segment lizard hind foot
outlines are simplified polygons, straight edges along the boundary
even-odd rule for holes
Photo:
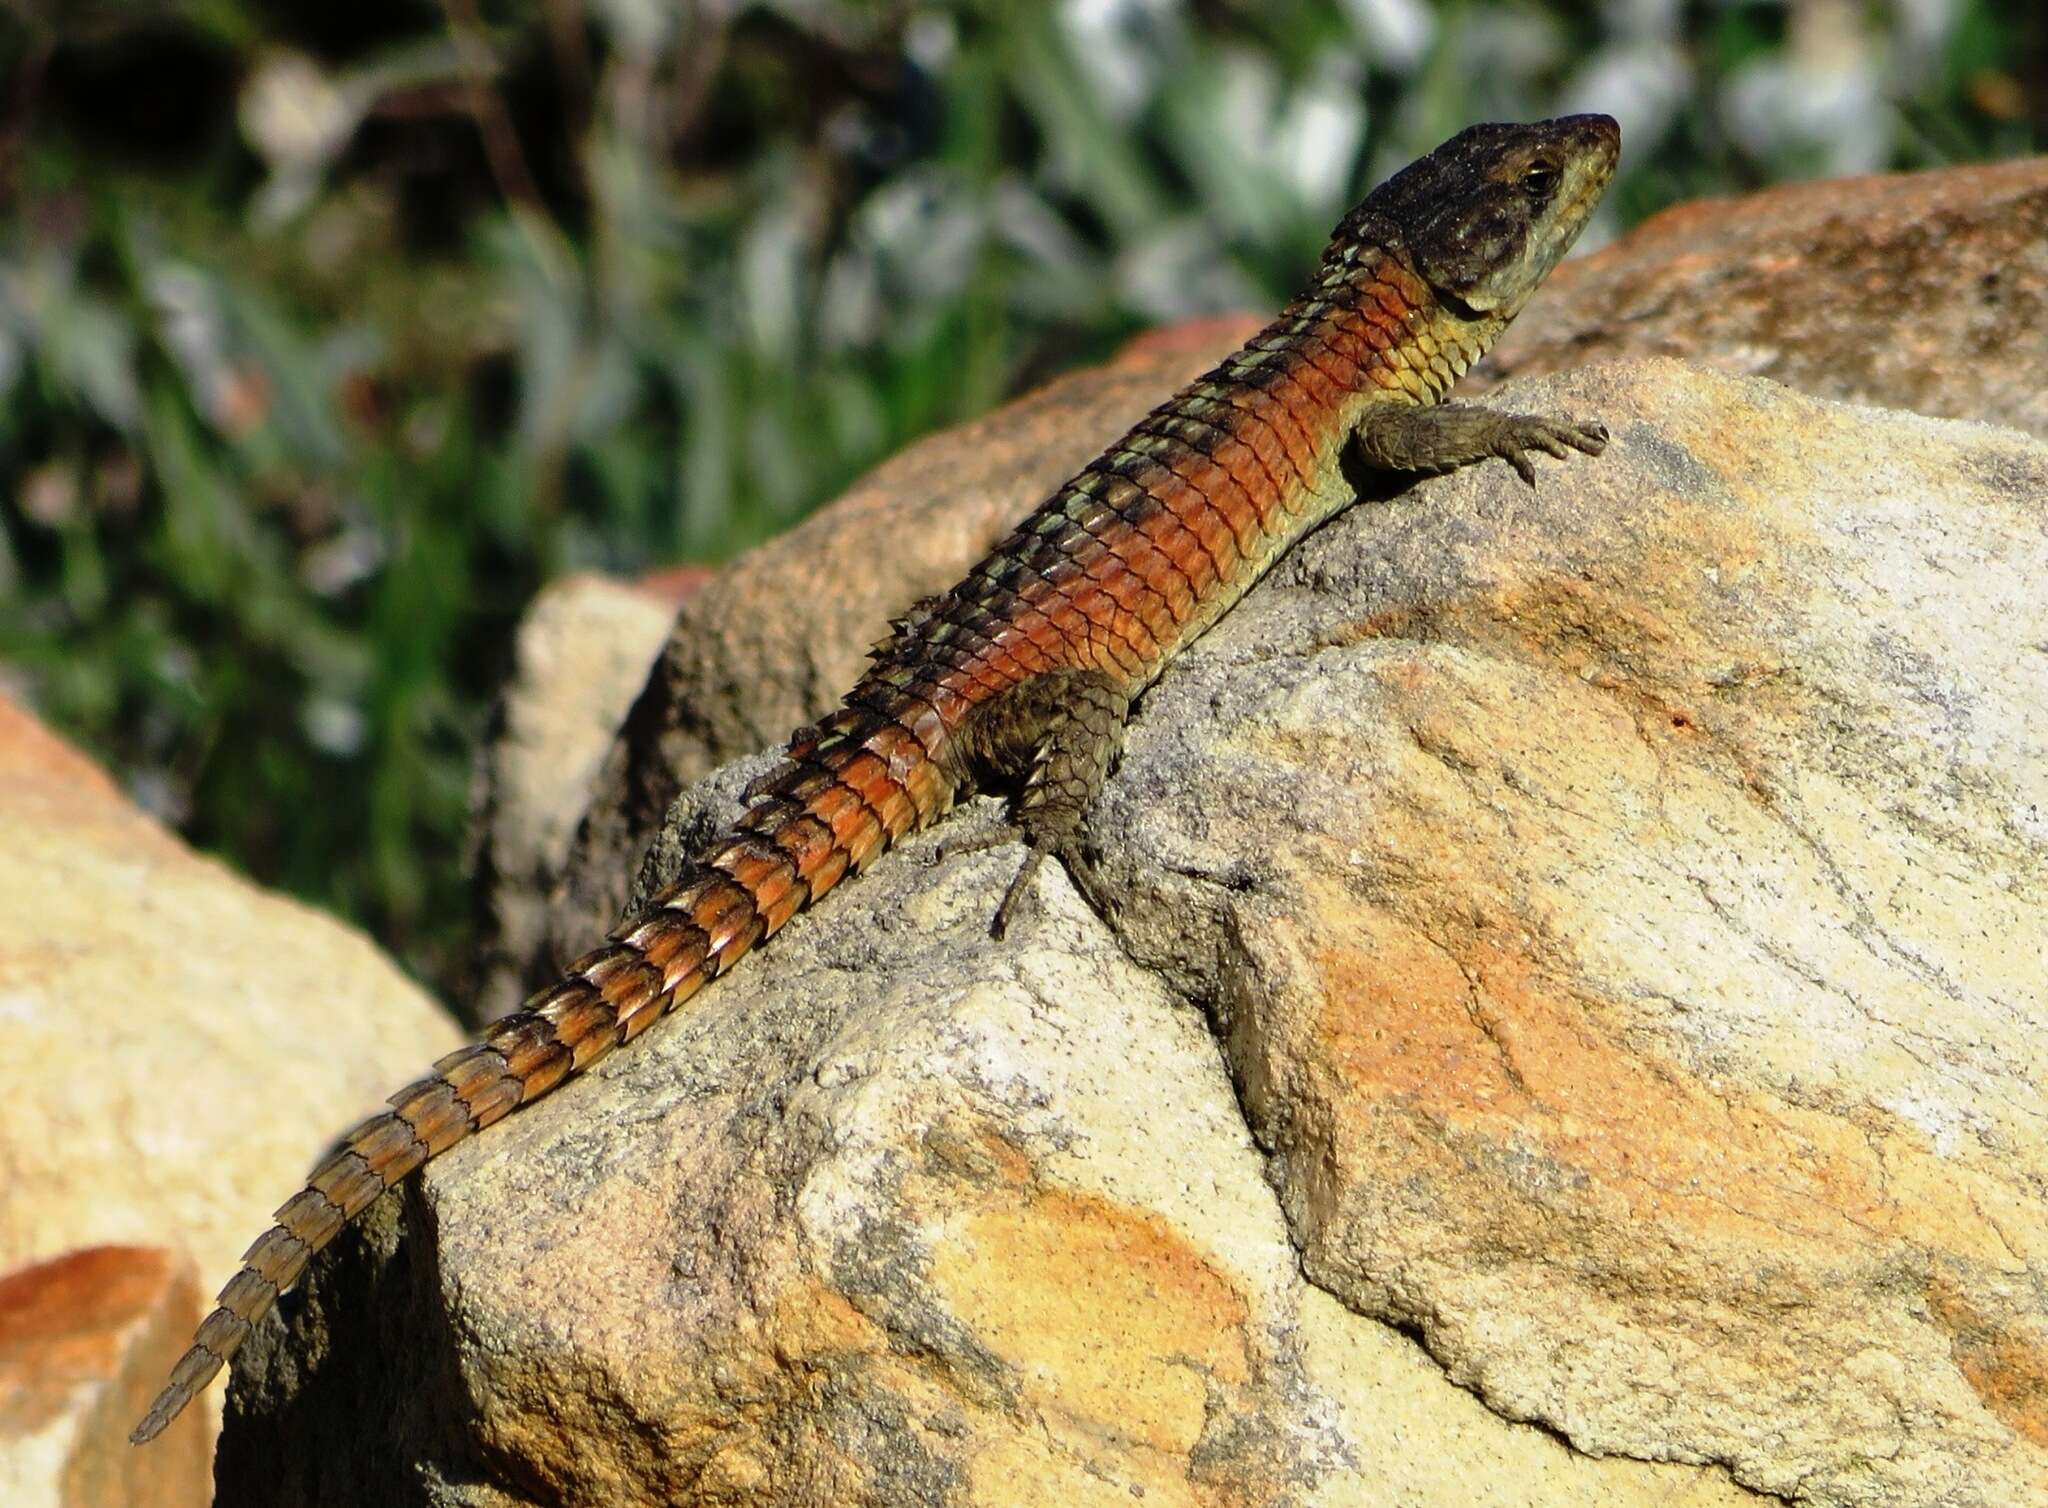
[[[992,824],[976,833],[942,842],[934,847],[929,862],[936,865],[961,857],[1014,843],[1029,843],[1030,839],[1016,822],[1008,820]],[[1029,883],[1045,857],[1045,848],[1034,845],[1029,847],[1024,862],[1007,887],[991,922],[989,935],[996,940],[1002,940],[1028,892]]]
[[[1028,847],[1023,862],[1006,887],[990,923],[990,937],[1002,941],[1011,925],[1028,910],[1032,882],[1048,855],[1058,859],[1090,907],[1107,921],[1119,912],[1119,902],[1077,837],[1049,834],[1035,837],[1015,821],[1002,821],[968,836],[943,842],[933,849],[929,862],[934,864],[1018,842]]]
[[[1084,900],[1106,924],[1113,921],[1120,910],[1120,903],[1077,837],[1064,835],[1034,840],[1023,864],[1010,882],[992,920],[990,936],[1000,941],[1029,900],[1031,883],[1048,854],[1058,859]]]
[[[978,761],[998,785],[1010,784],[1014,791],[1010,822],[970,842],[974,849],[1020,838],[1031,851],[1007,888],[991,923],[991,935],[1001,939],[1022,911],[1033,880],[1048,854],[1058,858],[1091,906],[1106,919],[1114,913],[1114,901],[1081,841],[1086,816],[1121,748],[1130,695],[1125,686],[1102,671],[1061,668],[1024,680],[981,709],[968,734]],[[946,853],[969,851],[969,844],[948,845]]]
[[[1013,843],[1030,844],[1023,863],[1008,885],[991,921],[990,934],[994,939],[1002,940],[1028,893],[1029,884],[1043,860],[1047,849],[1032,843],[1023,828],[1013,821],[1004,820],[972,834],[935,845],[930,861],[933,865]]]

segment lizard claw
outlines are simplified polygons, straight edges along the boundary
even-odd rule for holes
[[[1121,899],[1106,883],[1092,860],[1077,842],[1059,847],[1057,854],[1080,894],[1105,922],[1112,921],[1121,911]]]
[[[1047,850],[1033,845],[1024,862],[1008,886],[991,921],[990,934],[994,940],[1002,940],[1028,892],[1028,886],[1044,860]]]
[[[1057,857],[1085,901],[1106,922],[1112,921],[1121,912],[1121,901],[1105,882],[1092,861],[1077,841],[1068,840],[1045,844],[1033,843],[1023,864],[1008,886],[991,923],[991,937],[1002,939],[1028,899],[1031,882],[1047,855]]]
[[[943,842],[934,847],[927,862],[934,866],[954,858],[1028,840],[1022,829],[1013,822],[1006,821],[993,824],[971,835]],[[1025,900],[1029,884],[1047,853],[1047,848],[1032,844],[1022,865],[1007,887],[991,922],[990,935],[1000,941]]]
[[[1533,488],[1536,483],[1536,469],[1526,452],[1536,450],[1557,459],[1568,459],[1571,450],[1597,456],[1605,449],[1610,435],[1601,423],[1551,419],[1533,415],[1505,414],[1493,442],[1493,453],[1513,468],[1524,483]]]

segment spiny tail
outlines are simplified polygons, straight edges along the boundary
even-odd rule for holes
[[[911,713],[931,710],[919,703],[884,713],[869,708],[910,700],[885,688],[867,686],[869,709],[851,704],[799,738],[733,831],[601,947],[572,964],[561,979],[488,1028],[482,1041],[439,1059],[430,1076],[390,1098],[392,1108],[357,1126],[275,1215],[276,1225],[254,1242],[131,1440],[139,1444],[158,1435],[233,1355],[280,1293],[298,1279],[311,1257],[387,1189],[448,1148],[588,1067],[674,1009],[852,871],[858,872],[900,837],[930,822],[951,804],[955,785],[936,758],[940,734]]]

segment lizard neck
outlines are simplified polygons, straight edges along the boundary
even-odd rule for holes
[[[1332,428],[1346,435],[1369,404],[1388,401],[1428,404],[1440,401],[1489,347],[1508,321],[1497,313],[1461,312],[1438,297],[1402,254],[1383,250],[1361,252],[1355,260],[1330,265],[1251,345],[1291,356],[1296,363],[1331,367],[1343,394],[1326,411]]]

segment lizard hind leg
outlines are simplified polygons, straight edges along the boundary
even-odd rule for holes
[[[1117,682],[1099,671],[1061,669],[1031,678],[988,704],[973,721],[970,742],[978,761],[999,783],[1013,789],[1009,822],[984,838],[944,849],[950,855],[1017,839],[1028,846],[1026,860],[1006,890],[991,923],[991,936],[1002,938],[1028,898],[1031,882],[1048,854],[1058,859],[1091,907],[1106,918],[1114,914],[1117,901],[1097,871],[1085,845],[1086,815],[1120,752],[1130,698]]]

